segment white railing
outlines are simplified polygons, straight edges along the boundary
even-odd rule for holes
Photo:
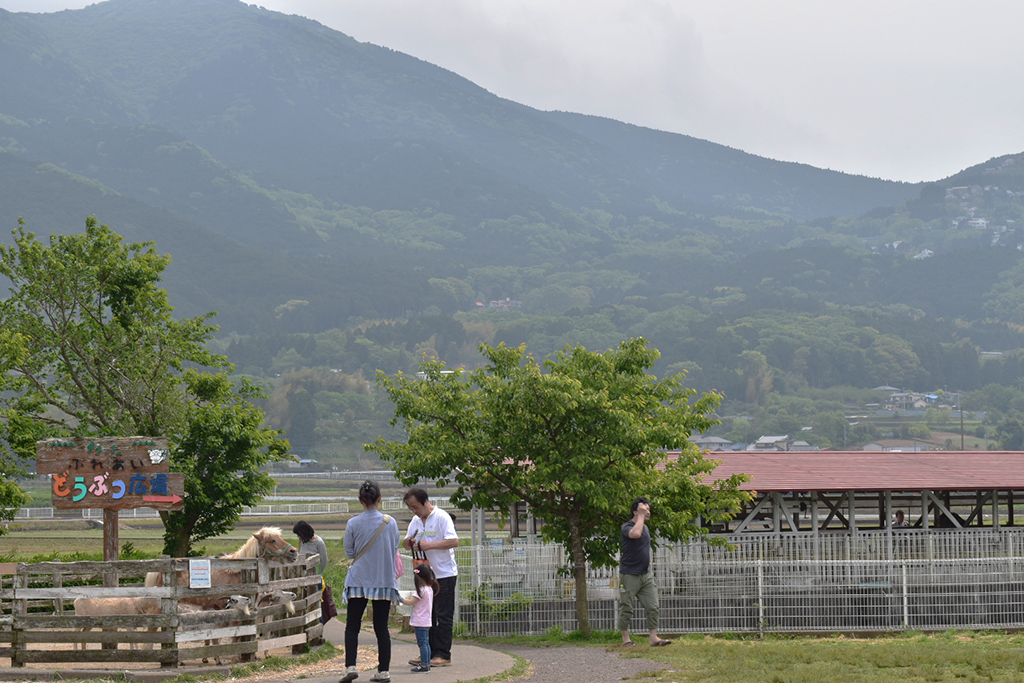
[[[15,511],[14,519],[25,519],[48,518],[53,518],[54,514],[54,508],[21,508]]]
[[[279,516],[290,517],[348,513],[351,509],[348,502],[334,502],[326,503],[243,506],[241,516]],[[159,516],[158,510],[147,507],[140,507],[131,509],[119,510],[119,519],[132,518],[154,518]],[[103,509],[82,509],[82,518],[89,519],[101,519],[103,515]],[[43,508],[51,511],[51,517],[53,508]]]
[[[975,530],[860,532],[854,537],[820,537],[816,549],[810,536],[734,538],[734,550],[698,542],[662,545],[654,551],[653,568],[660,598],[660,625],[662,632],[821,632],[1024,628],[1024,529]],[[560,545],[516,542],[459,547],[458,618],[468,632],[496,635],[541,633],[552,627],[576,630],[575,582],[564,572],[568,556]],[[596,629],[616,629],[617,569],[588,569],[587,578],[590,625]],[[646,631],[643,609],[636,604],[631,629]]]

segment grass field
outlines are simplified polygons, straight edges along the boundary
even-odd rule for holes
[[[93,528],[84,520],[55,520],[22,520],[9,524],[8,533],[0,538],[0,561],[65,561],[91,559],[102,559],[103,529]],[[229,533],[199,542],[196,550],[211,556],[234,551],[244,544],[251,534],[263,526],[276,526],[281,528],[286,539],[298,546],[298,539],[290,532],[297,518],[244,517]],[[158,519],[130,519],[123,522],[118,534],[122,555],[129,559],[155,558],[161,554],[163,546],[163,527]],[[343,557],[341,542],[345,520],[351,515],[323,515],[307,519],[327,544],[332,559]],[[131,553],[129,558],[125,555],[126,544]]]
[[[638,646],[630,649],[616,644],[620,639],[617,633],[598,634],[598,640],[623,656],[652,660],[651,668],[635,680],[722,683],[904,683],[1024,682],[1024,635],[1015,633],[951,631],[934,635],[915,632],[870,638],[775,636],[765,638],[691,635],[680,637],[667,647],[655,649],[643,644],[643,635],[637,636]],[[500,650],[502,644],[530,645],[571,644],[575,639],[573,634],[563,637],[489,639],[485,642]]]

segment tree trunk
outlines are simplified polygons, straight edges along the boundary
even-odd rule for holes
[[[194,528],[197,519],[193,518],[187,518],[174,528],[169,530],[165,524],[165,548],[170,556],[178,558],[184,557],[188,557],[191,551],[191,534]],[[170,540],[166,537],[170,535]]]
[[[589,611],[587,595],[586,568],[586,560],[583,548],[583,540],[578,519],[570,518],[569,522],[571,538],[571,552],[573,564],[573,573],[575,585],[577,618],[579,631],[588,639],[591,635],[591,628],[589,622]]]

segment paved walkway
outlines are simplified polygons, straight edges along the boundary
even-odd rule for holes
[[[392,638],[392,650],[391,675],[394,680],[420,681],[427,683],[453,683],[457,681],[468,681],[504,672],[512,667],[516,661],[510,655],[473,644],[465,644],[455,641],[452,648],[452,666],[434,667],[429,674],[412,674],[408,660],[419,659],[419,650],[413,634],[401,634]],[[335,618],[325,625],[324,634],[325,640],[344,650],[344,623]],[[303,679],[303,683],[338,683],[338,678],[342,673],[342,669],[337,676],[319,679],[311,677]],[[360,644],[375,647],[374,634],[365,630],[360,635]],[[376,667],[360,673],[360,680],[368,680]]]

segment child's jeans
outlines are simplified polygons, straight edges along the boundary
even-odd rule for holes
[[[431,659],[431,651],[429,637],[430,627],[417,627],[414,627],[418,647],[420,648],[421,665],[429,667]]]

